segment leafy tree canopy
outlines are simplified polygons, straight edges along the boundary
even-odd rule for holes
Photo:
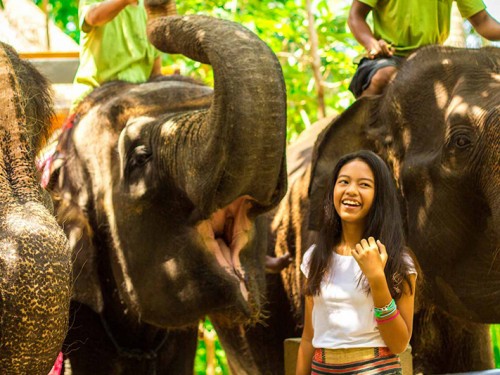
[[[203,2],[186,0],[177,4],[178,14],[205,14],[241,23],[255,33],[271,47],[278,57],[282,66],[287,88],[288,104],[288,135],[291,140],[306,127],[318,119],[316,86],[313,77],[310,38],[308,34],[308,27],[305,0],[279,0],[273,1],[251,0],[210,0]],[[347,89],[348,83],[355,69],[352,60],[362,49],[347,29],[346,22],[350,0],[314,0],[312,4],[315,26],[319,40],[318,51],[321,61],[320,72],[322,76],[325,98],[326,115],[334,114],[346,108],[354,99]],[[77,42],[79,37],[77,14],[78,0],[49,0],[49,12],[55,23]],[[164,55],[163,60],[166,72],[178,70],[183,74],[194,76],[212,85],[213,81],[211,68],[177,55]],[[37,5],[42,6],[43,0],[34,0]]]

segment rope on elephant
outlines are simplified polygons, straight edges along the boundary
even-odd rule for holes
[[[60,352],[55,362],[53,367],[49,373],[48,375],[60,375],[63,365],[64,361],[63,354],[64,353]]]
[[[156,374],[156,363],[157,355],[159,351],[163,346],[167,340],[169,336],[169,331],[165,330],[164,336],[155,348],[148,350],[141,349],[135,348],[122,348],[116,340],[107,322],[102,314],[100,314],[100,319],[103,326],[108,337],[112,343],[120,357],[140,361],[149,361],[148,374]]]
[[[62,135],[74,127],[76,118],[76,114],[74,113],[67,117],[61,128],[55,131],[51,137],[46,147],[42,149],[36,159],[36,164],[37,168],[41,173],[41,179],[40,183],[43,188],[47,188],[49,184],[53,172],[62,165],[63,155],[59,146]],[[61,161],[61,163],[56,163],[57,159]]]

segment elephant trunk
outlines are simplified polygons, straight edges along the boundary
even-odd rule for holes
[[[60,349],[67,330],[70,292],[70,261],[67,240],[46,206],[47,202],[36,179],[34,157],[39,138],[39,132],[33,132],[38,120],[31,117],[36,113],[43,112],[43,108],[25,110],[25,106],[36,106],[38,98],[29,95],[33,88],[24,87],[39,73],[34,71],[25,77],[26,71],[19,70],[27,67],[9,47],[0,44],[0,81],[3,85],[0,99],[0,188],[0,373],[24,373],[37,374],[48,373]],[[23,74],[23,80],[16,79],[19,74]],[[38,75],[43,85],[46,81]]]
[[[179,16],[159,17],[160,2],[167,10],[168,4],[159,0],[145,1],[149,13],[148,34],[151,41],[157,48],[168,53],[180,53],[194,60],[212,65],[214,72],[214,95],[211,106],[208,110],[176,119],[177,126],[182,126],[183,122],[199,123],[198,127],[186,127],[190,132],[182,136],[188,140],[184,146],[176,149],[173,159],[177,169],[184,168],[176,176],[182,175],[182,187],[205,217],[216,209],[228,205],[239,197],[248,196],[254,203],[254,208],[266,209],[278,203],[286,188],[286,175],[284,159],[284,151],[286,139],[286,92],[281,68],[275,55],[263,41],[239,24],[201,16]],[[205,167],[208,160],[213,167],[209,169]]]

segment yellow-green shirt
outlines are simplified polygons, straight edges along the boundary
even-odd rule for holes
[[[443,44],[449,35],[452,4],[452,0],[358,0],[372,8],[374,28],[374,36],[378,39],[382,39],[394,46],[396,55],[405,56],[418,47],[431,44]],[[486,8],[482,0],[456,0],[460,12],[463,18],[468,18]]]
[[[114,18],[109,22],[101,26],[92,27],[85,23],[85,16],[92,5],[104,0],[80,0],[79,8],[80,42],[80,64],[74,80],[74,99],[72,109],[91,91],[105,82],[115,80],[121,80],[134,83],[146,82],[151,74],[155,59],[159,56],[159,52],[148,42],[146,28],[147,16],[141,0],[137,6],[130,5],[126,7]]]

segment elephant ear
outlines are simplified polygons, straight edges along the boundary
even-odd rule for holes
[[[98,274],[98,255],[94,243],[94,237],[88,214],[88,206],[89,196],[85,181],[89,181],[84,175],[82,168],[75,162],[69,167],[63,162],[59,169],[55,170],[51,180],[52,184],[47,187],[51,194],[54,203],[57,220],[63,228],[68,238],[72,255],[73,288],[72,293],[72,300],[79,302],[88,306],[98,313],[102,312],[103,306],[103,299]]]
[[[387,133],[386,127],[378,121],[378,113],[382,96],[370,96],[360,98],[339,116],[334,119],[320,134],[315,142],[311,165],[311,175],[308,193],[310,203],[309,220],[309,229],[317,231],[321,228],[323,213],[323,202],[330,180],[333,169],[340,157],[345,154],[364,149],[375,151],[379,146],[378,140]]]

